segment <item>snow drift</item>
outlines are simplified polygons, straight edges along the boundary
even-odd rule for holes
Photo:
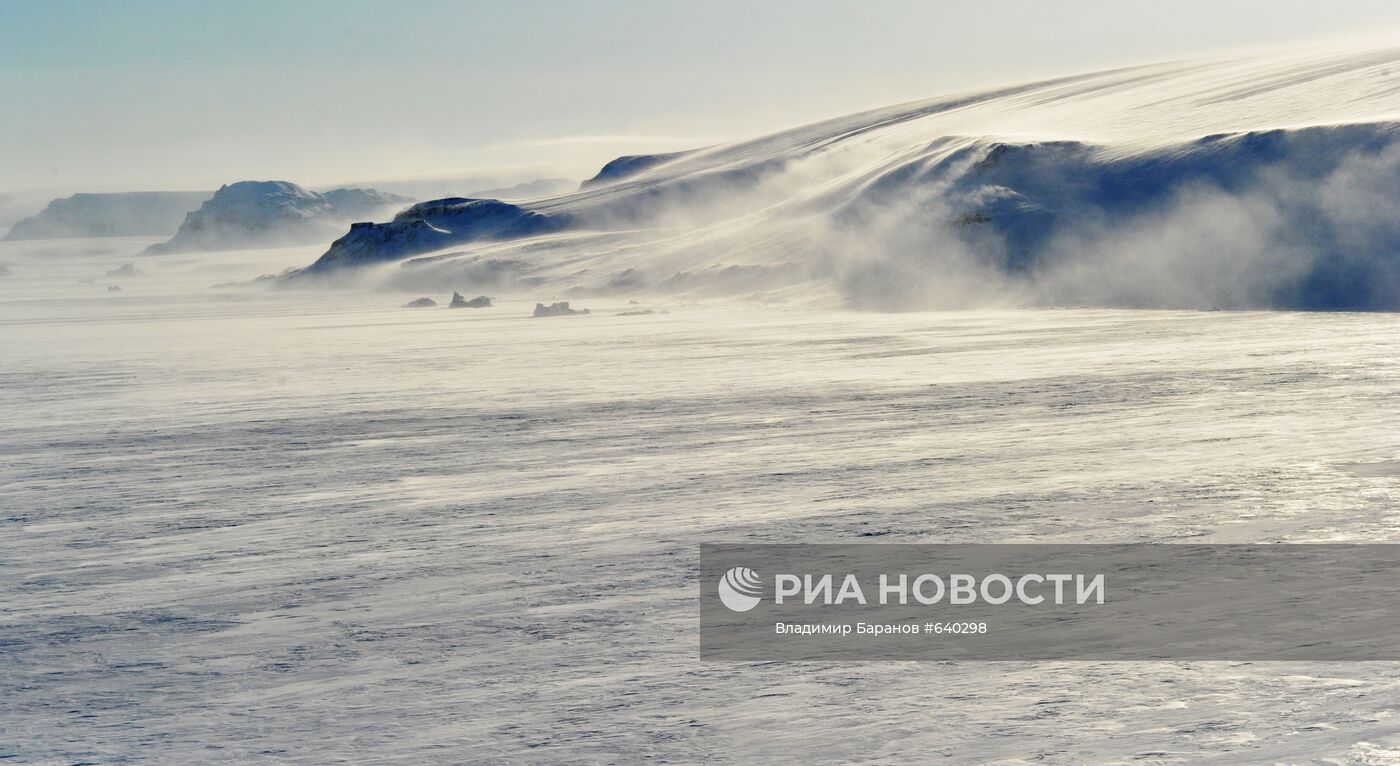
[[[345,273],[348,267],[397,262],[402,268],[359,271],[384,285],[406,289],[452,282],[494,289],[553,287],[577,295],[654,291],[817,300],[835,297],[853,308],[892,309],[1001,304],[1400,310],[1400,49],[1207,60],[1129,68],[910,103],[818,123],[762,138],[682,153],[619,158],[572,194],[523,202],[453,199],[415,205],[388,223],[356,226],[299,278]]]

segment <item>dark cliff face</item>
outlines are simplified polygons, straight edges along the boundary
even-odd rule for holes
[[[569,226],[572,220],[564,216],[550,216],[493,199],[445,198],[416,204],[402,211],[387,223],[354,223],[347,234],[334,242],[325,254],[303,272],[309,274],[400,259],[463,243],[488,240],[507,240],[561,231]]]

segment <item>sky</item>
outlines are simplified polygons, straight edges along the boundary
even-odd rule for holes
[[[749,137],[855,111],[982,86],[1194,56],[1352,40],[1400,43],[1400,4],[1389,0],[1318,3],[1314,0],[1100,1],[865,2],[691,2],[492,0],[488,2],[356,2],[352,0],[123,1],[0,0],[0,193],[212,188],[239,179],[284,179],[312,187],[377,180],[474,176],[512,181],[543,177],[587,178],[606,160],[622,154],[675,150]]]

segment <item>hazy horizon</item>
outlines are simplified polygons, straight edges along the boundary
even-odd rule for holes
[[[1318,19],[1310,3],[1278,3],[1266,16],[1239,2],[1194,2],[1149,10],[1093,1],[1053,8],[1017,2],[946,8],[895,2],[850,7],[828,3],[633,7],[619,2],[581,6],[416,3],[392,8],[380,3],[269,3],[198,9],[156,0],[124,4],[0,2],[0,81],[13,111],[0,126],[0,143],[24,150],[0,153],[0,193],[204,189],[235,180],[277,178],[314,186],[382,180],[478,176],[509,182],[545,177],[585,178],[620,154],[677,150],[756,135],[854,111],[1003,82],[1266,47],[1293,47],[1400,28],[1400,7],[1380,2],[1349,2]]]

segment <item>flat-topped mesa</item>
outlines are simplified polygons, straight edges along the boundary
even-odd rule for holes
[[[347,267],[352,267],[397,260],[443,248],[476,241],[515,239],[556,232],[567,228],[571,221],[567,216],[547,215],[499,200],[452,197],[418,203],[402,211],[387,223],[357,222],[314,263],[299,274],[310,275]]]
[[[81,193],[53,200],[39,213],[19,221],[3,236],[4,240],[26,240],[66,238],[169,235],[175,231],[188,212],[195,209],[212,196],[212,192],[127,192],[123,193]]]

